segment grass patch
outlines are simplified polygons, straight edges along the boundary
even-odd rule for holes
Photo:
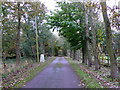
[[[24,86],[22,85],[24,85],[29,81],[32,79],[39,73],[47,66],[56,58],[54,57],[53,56],[52,60],[47,60],[46,62],[42,63],[40,63],[40,66],[39,66],[35,68],[34,68],[26,73],[27,74],[29,75],[22,80],[18,82],[12,87],[10,88],[19,88]]]
[[[66,58],[72,67],[75,71],[76,73],[84,84],[85,84],[86,88],[101,88],[101,86],[98,81],[94,80],[96,79],[92,77],[88,74],[80,69],[79,65],[77,63],[71,62],[71,59],[70,58]]]

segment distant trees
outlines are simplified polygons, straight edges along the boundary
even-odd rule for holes
[[[117,7],[112,9],[108,7],[107,6],[105,2],[98,3],[88,2],[72,2],[68,3],[62,2],[58,2],[58,6],[60,9],[55,11],[50,14],[52,15],[47,16],[47,9],[43,3],[39,2],[2,2],[1,7],[2,5],[2,29],[3,39],[2,37],[3,45],[2,43],[3,49],[3,58],[5,61],[6,57],[16,57],[16,65],[18,65],[20,60],[20,57],[24,56],[25,57],[34,57],[34,60],[35,58],[38,63],[39,61],[39,55],[43,53],[46,55],[52,56],[57,55],[65,55],[69,51],[69,55],[75,60],[79,56],[78,52],[82,52],[82,62],[90,67],[95,64],[95,70],[101,69],[100,68],[100,64],[101,64],[100,60],[101,56],[103,62],[103,55],[101,54],[109,54],[106,56],[110,57],[111,75],[111,76],[115,78],[118,77],[117,68],[116,56],[120,56],[118,54],[120,50],[119,43],[119,33],[117,34],[112,34],[111,26],[112,26],[117,29],[119,29],[119,14],[116,9]],[[55,37],[51,32],[49,29],[58,30],[60,35],[60,38]],[[104,22],[104,23],[99,20],[99,13],[101,13],[102,11]],[[109,20],[109,18],[108,18],[107,9],[112,13]],[[117,52],[115,55],[114,48]],[[113,49],[113,45],[114,43],[114,47]]]
[[[82,62],[86,64],[90,67],[94,64],[95,66],[95,70],[101,69],[100,68],[100,57],[101,57],[103,53],[108,53],[111,60],[110,59],[111,71],[111,76],[114,78],[116,78],[118,74],[117,71],[117,66],[116,62],[115,53],[113,49],[112,43],[112,36],[109,19],[108,19],[106,6],[102,3],[98,4],[99,3],[86,2],[82,3],[82,2],[77,3],[73,2],[68,3],[62,2],[64,3],[60,2],[62,3],[58,3],[58,8],[59,6],[60,10],[57,10],[50,15],[48,20],[48,24],[53,28],[59,29],[58,30],[61,36],[63,36],[70,44],[70,48],[68,49],[71,49],[70,54],[73,59],[76,59],[76,51],[80,49],[82,50],[82,58],[83,58]],[[102,6],[102,10],[104,21],[106,23],[101,22],[99,19],[99,12],[101,12],[100,8],[101,8]],[[106,52],[106,47],[109,48]],[[104,25],[104,23],[105,24],[105,28]],[[118,15],[117,13],[116,15]],[[116,25],[118,25],[117,23]],[[101,7],[100,6],[101,4]],[[117,20],[117,17],[116,18]],[[108,39],[105,39],[106,38]]]
[[[71,45],[71,49],[73,53],[73,58],[75,58],[75,54],[74,54],[77,49],[81,47],[78,46],[81,46],[82,48],[82,44],[80,42],[82,41],[80,41],[83,37],[84,39],[83,32],[83,28],[85,28],[82,22],[84,21],[83,18],[84,17],[83,8],[79,9],[79,6],[80,8],[82,4],[80,3],[70,3],[72,4],[66,3],[59,3],[59,7],[61,7],[62,11],[58,11],[55,13],[53,13],[53,15],[49,17],[48,22],[50,26],[51,24],[51,27],[56,28],[60,29],[59,30],[60,35],[64,36],[70,44]]]
[[[42,53],[46,54],[45,53],[49,52],[49,55],[51,50],[51,48],[50,50],[52,44],[51,43],[51,39],[56,36],[54,36],[51,32],[48,27],[45,23],[46,23],[46,19],[45,17],[47,9],[44,4],[43,4],[40,2],[2,2],[2,14],[3,12],[2,18],[3,16],[2,24],[3,28],[2,26],[3,31],[2,32],[3,36],[2,40],[3,44],[2,43],[3,49],[3,57],[5,61],[6,59],[6,57],[16,58],[16,65],[18,65],[21,57],[35,57],[33,58],[37,60],[38,63],[39,59],[39,55]],[[48,52],[43,52],[43,51],[47,51]],[[55,42],[56,38],[54,40]]]

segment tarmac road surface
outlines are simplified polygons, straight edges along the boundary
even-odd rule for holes
[[[79,85],[80,81],[78,77],[72,69],[69,64],[67,60],[66,61],[64,57],[57,57],[53,62],[49,64],[46,68],[35,77],[24,86],[22,87],[25,88],[81,88],[83,87]]]

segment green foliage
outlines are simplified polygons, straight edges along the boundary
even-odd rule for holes
[[[22,20],[20,21],[21,25],[20,30],[21,28],[20,37],[20,52],[22,56],[27,57],[36,57],[36,41],[35,43],[36,37],[34,36],[36,36],[35,32],[36,30],[34,25],[35,23],[35,15],[37,19],[37,21],[38,37],[38,41],[39,49],[38,49],[40,53],[44,53],[43,50],[50,53],[50,49],[52,45],[51,40],[56,41],[56,39],[54,35],[51,32],[48,27],[45,23],[44,21],[46,21],[46,17],[45,17],[47,9],[46,9],[45,5],[40,2],[19,2],[20,4],[20,13]],[[5,57],[12,57],[16,56],[16,48],[17,28],[18,24],[17,18],[18,20],[17,2],[3,2],[2,5],[2,11],[3,13],[2,18],[3,16],[2,24],[3,28],[2,26],[3,32],[2,31],[3,36],[2,40],[3,42],[3,56],[5,60]]]
[[[97,38],[99,43],[102,44],[103,44],[105,39],[105,35],[104,30],[100,29],[98,29],[97,32]]]
[[[60,9],[62,10],[58,10],[47,18],[50,18],[48,19],[48,23],[51,27],[55,29],[56,28],[57,28],[60,34],[61,35],[67,39],[67,40],[70,44],[73,49],[78,49],[82,47],[81,41],[82,42],[84,38],[83,32],[84,33],[85,26],[84,25],[84,13],[83,4],[81,3],[58,3],[58,7],[62,8]]]

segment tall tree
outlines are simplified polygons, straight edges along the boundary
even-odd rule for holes
[[[0,16],[0,29],[1,27],[0,34],[0,64],[2,60],[2,27],[1,29],[2,24],[1,21],[2,23],[2,18]],[[0,1],[0,15],[3,16],[2,9],[2,3]],[[1,66],[0,68],[2,68]]]
[[[90,16],[89,14],[90,18],[90,23],[91,27],[90,27],[92,31],[92,42],[93,46],[92,44],[93,48],[93,53],[95,64],[95,70],[98,70],[99,68],[99,64],[98,57],[97,52],[98,54],[97,49],[97,44],[96,40],[97,40],[96,36],[96,32],[95,23],[94,24],[95,21],[93,17],[93,9],[95,8],[92,7],[92,3],[89,8],[89,12]],[[93,2],[93,4],[94,4],[94,3]]]
[[[36,44],[37,56],[37,62],[39,62],[39,53],[38,40],[38,31],[37,20],[37,16],[35,16],[35,21],[36,33]]]
[[[21,3],[17,2],[17,12],[18,10],[17,14],[18,22],[17,30],[16,43],[16,65],[18,65],[20,60],[20,36],[21,22],[21,9],[20,4]]]
[[[81,43],[83,39],[84,38],[85,38],[83,34],[85,27],[83,21],[84,23],[84,15],[83,11],[84,12],[82,3],[58,3],[58,5],[61,9],[60,11],[58,10],[50,16],[49,17],[49,21],[48,21],[52,28],[56,28],[58,29],[61,36],[65,37],[68,42],[69,42],[71,46],[71,50],[73,50],[73,51],[78,49],[82,47],[83,44]],[[75,56],[74,53],[73,55]]]
[[[86,40],[87,54],[86,56],[88,61],[88,65],[90,68],[92,64],[91,59],[92,61],[91,55],[90,44],[90,40],[89,36],[90,38],[89,32],[88,19],[88,17],[89,9],[85,7],[85,18],[86,32]],[[86,63],[87,65],[87,60]]]
[[[107,46],[107,50],[110,57],[111,69],[111,77],[116,78],[118,77],[118,70],[116,60],[115,54],[113,49],[112,40],[112,35],[110,23],[107,13],[107,7],[106,2],[100,2],[100,4],[102,8],[102,12],[105,25],[106,34],[106,38],[107,44],[106,42]]]

